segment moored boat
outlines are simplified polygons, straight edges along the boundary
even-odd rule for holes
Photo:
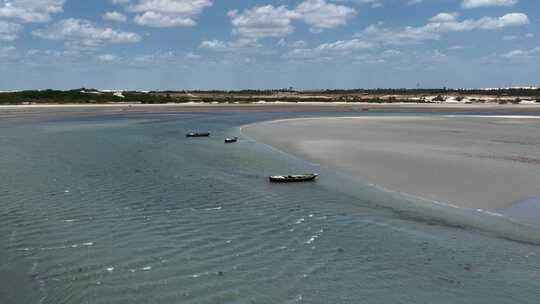
[[[191,132],[186,134],[186,137],[209,137],[210,135],[210,133],[208,132]]]
[[[313,181],[320,175],[318,174],[302,174],[298,175],[281,175],[271,176],[269,177],[269,181],[275,183],[283,183],[302,182],[306,182]]]
[[[225,138],[224,142],[227,143],[236,143],[238,141],[238,137],[228,137],[226,138]]]

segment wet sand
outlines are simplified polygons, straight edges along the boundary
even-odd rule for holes
[[[436,201],[468,208],[500,211],[522,201],[540,196],[540,117],[457,116],[371,116],[352,118],[322,118],[294,119],[259,123],[243,127],[242,131],[245,135],[328,168],[340,170],[352,176],[360,182],[374,184],[393,191],[402,192]]]

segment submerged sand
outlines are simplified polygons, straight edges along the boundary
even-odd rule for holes
[[[500,116],[373,116],[352,118],[322,118],[294,119],[259,123],[243,127],[243,133],[259,141],[291,153],[328,168],[342,170],[361,182],[375,184],[391,190],[463,207],[488,210],[498,210],[528,199],[540,197],[540,117]]]

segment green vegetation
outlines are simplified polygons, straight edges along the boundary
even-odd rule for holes
[[[106,93],[95,90],[87,90],[83,88],[83,89],[65,91],[53,90],[31,91],[27,91],[0,93],[0,104],[23,104],[27,103],[40,104],[86,104],[117,103],[124,102],[131,103],[160,103],[173,102],[170,98],[142,93],[136,92],[128,92],[124,93],[124,97],[117,96],[112,93]]]
[[[118,94],[82,88],[68,91],[52,90],[35,90],[0,93],[0,104],[93,104],[116,103],[132,103],[153,104],[194,102],[215,103],[235,103],[244,104],[263,101],[268,102],[280,101],[285,102],[357,102],[380,103],[396,102],[417,103],[428,103],[427,96],[438,96],[432,101],[443,101],[449,96],[454,95],[458,101],[463,100],[464,96],[491,96],[500,99],[512,98],[512,100],[505,100],[504,103],[519,103],[522,99],[527,98],[539,101],[540,90],[524,89],[476,90],[430,89],[372,89],[297,91],[291,89],[269,90],[211,91],[156,91],[146,92],[128,91]],[[479,101],[483,99],[472,98],[471,102]]]

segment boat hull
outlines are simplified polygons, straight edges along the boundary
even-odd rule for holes
[[[209,137],[210,135],[210,133],[209,132],[205,132],[195,133],[191,132],[193,133],[188,133],[187,132],[186,137]]]
[[[269,181],[273,183],[294,183],[307,182],[311,182],[315,181],[318,176],[318,174],[310,174],[308,175],[298,175],[278,176],[271,176],[269,177]]]

